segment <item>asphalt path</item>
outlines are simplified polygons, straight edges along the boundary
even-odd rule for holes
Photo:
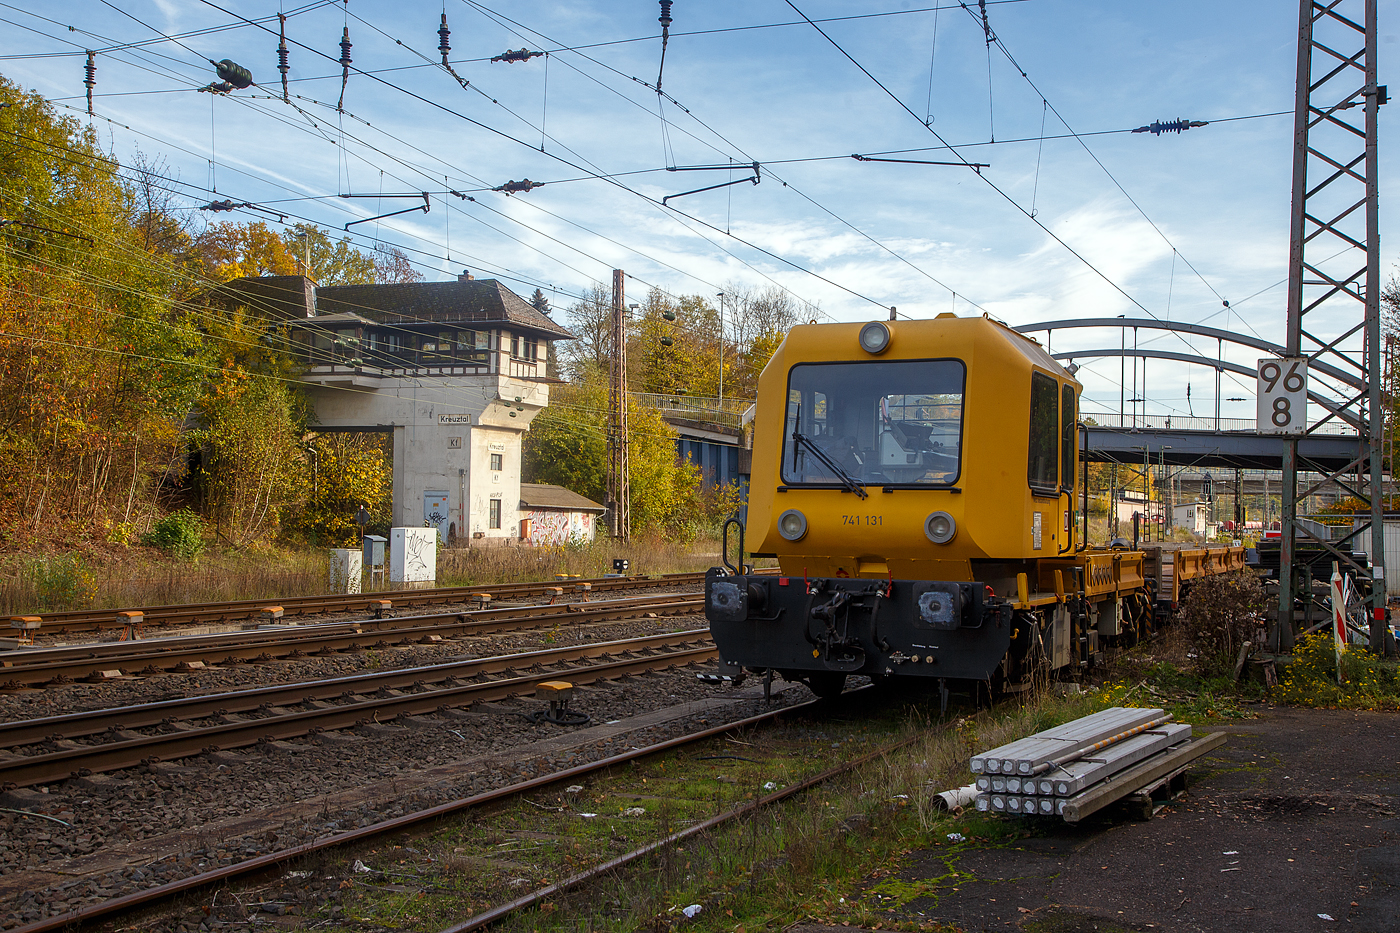
[[[1400,932],[1400,714],[1260,707],[1257,718],[1226,723],[1209,730],[1229,733],[1227,745],[1194,764],[1188,792],[1143,822],[1120,810],[1104,811],[1075,826],[1047,820],[1030,835],[996,847],[969,846],[912,852],[898,876],[908,881],[939,879],[934,890],[887,913],[890,921],[948,925],[964,931],[1024,931],[1028,933],[1116,933],[1120,931],[1253,931],[1315,933],[1343,929],[1365,933]],[[803,925],[791,933],[817,933],[827,928]]]

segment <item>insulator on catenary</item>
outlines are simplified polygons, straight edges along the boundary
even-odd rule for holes
[[[527,178],[520,181],[510,181],[500,186],[493,188],[492,191],[502,192],[508,194],[523,192],[527,193],[533,189],[538,187],[542,187],[545,183],[533,182]]]
[[[89,115],[93,115],[93,107],[92,94],[95,83],[95,74],[96,70],[95,59],[95,52],[89,50],[86,52],[87,56],[85,67],[85,75],[84,84],[86,88],[87,111]]]
[[[1150,133],[1157,135],[1168,132],[1180,133],[1188,129],[1206,126],[1209,121],[1193,121],[1182,119],[1171,121],[1155,121],[1151,124],[1133,129],[1133,133]]]
[[[441,55],[441,64],[444,69],[455,78],[465,90],[471,85],[455,71],[450,63],[449,56],[451,50],[450,41],[450,33],[445,12],[441,16],[441,23],[438,30],[439,38],[438,49]]]
[[[219,212],[233,211],[238,209],[260,211],[276,216],[281,220],[285,220],[286,214],[248,202],[235,202],[230,199],[212,201],[199,207],[200,210]]]
[[[524,48],[517,50],[509,50],[490,59],[491,62],[524,62],[535,57],[540,57],[545,54],[541,51],[531,51]]]
[[[240,89],[245,89],[251,86],[254,82],[250,71],[229,59],[224,59],[217,62],[211,60],[210,63],[215,66],[218,76],[233,88]]]
[[[347,25],[343,29],[343,35],[340,42],[341,54],[339,62],[342,66],[342,87],[337,109],[342,111],[344,94],[348,80],[349,67],[352,63],[350,52],[353,47],[349,37]]]
[[[286,15],[279,13],[278,71],[280,71],[284,102],[289,102],[288,83],[289,61],[289,53],[286,45],[285,30]]]
[[[664,62],[669,36],[669,28],[672,23],[671,10],[673,0],[660,0],[661,14],[658,20],[662,27],[662,47],[656,85],[657,93],[661,94],[662,79],[664,72]]]

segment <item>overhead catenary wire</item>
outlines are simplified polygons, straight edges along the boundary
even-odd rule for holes
[[[415,99],[481,128],[493,134],[536,151],[533,145],[496,128],[468,116],[445,105],[358,69],[352,66],[355,73],[365,75]],[[821,275],[773,252],[732,234],[724,234],[745,246],[780,262],[798,271],[819,279],[856,297],[884,307],[881,302]],[[584,171],[658,207],[662,207],[658,201],[582,164],[564,158],[556,153],[543,153],[549,157],[576,169]],[[231,11],[210,0],[201,0],[207,5],[231,16],[269,32],[268,28]],[[724,233],[718,227],[702,219],[693,217],[670,208],[678,214],[715,232]],[[292,40],[296,44],[315,54],[329,58],[325,53]],[[795,296],[809,305],[813,304]]]
[[[379,153],[384,154],[386,153],[382,153],[382,150],[376,150],[374,151],[379,151]],[[245,98],[236,98],[240,101]],[[346,115],[349,115],[349,112],[345,111],[343,112],[348,114]],[[213,189],[209,189],[209,191],[213,191]],[[366,123],[364,124],[368,126],[368,123]],[[706,283],[707,285],[707,286],[711,283]],[[127,127],[127,129],[130,129],[130,127]],[[133,132],[136,132],[136,130],[133,130]],[[180,148],[178,147],[177,147],[175,148]],[[516,222],[519,223],[519,221]],[[801,298],[798,299],[801,300]],[[425,152],[424,154],[426,154]],[[412,168],[411,166],[410,168]]]
[[[903,262],[941,287],[946,288],[955,294],[954,290],[933,276],[904,257],[900,256],[883,243],[881,243],[865,231],[861,230],[853,224],[836,214],[828,208],[820,204],[799,190],[791,183],[783,179],[773,176],[782,184],[784,188],[790,188],[806,200],[845,226],[860,234],[863,238],[868,240],[882,250],[889,253],[899,259]],[[477,0],[461,0],[464,4],[488,14],[500,21],[506,22],[523,29],[530,29],[521,24],[485,7]],[[720,134],[697,117],[691,110],[681,107],[684,112],[717,138],[729,145],[734,146]],[[739,239],[729,230],[721,230],[717,227],[697,218],[691,218],[705,225],[716,232],[721,233],[732,238]],[[859,297],[878,305],[883,312],[887,305],[870,297],[856,293],[852,293]],[[623,74],[615,69],[588,56],[583,57],[623,77]],[[535,35],[550,41],[556,41],[532,29],[530,31]],[[744,157],[741,161],[750,162],[757,162],[749,156],[743,153]],[[673,160],[668,158],[667,169],[674,168]],[[848,292],[852,291],[838,284],[838,287]],[[674,103],[674,98],[670,98],[668,94],[663,96]],[[745,241],[739,240],[747,245],[753,246]],[[779,257],[781,261],[786,262],[788,261]],[[828,284],[835,284],[828,280]],[[802,270],[801,267],[796,267],[803,271],[809,270]],[[639,80],[635,78],[631,79],[635,81]],[[660,95],[658,101],[660,106]],[[982,309],[974,303],[980,310]],[[644,84],[645,82],[638,82]]]

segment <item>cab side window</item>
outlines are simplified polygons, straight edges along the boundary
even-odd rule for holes
[[[1061,463],[1060,471],[1062,488],[1068,489],[1073,488],[1075,477],[1076,433],[1076,395],[1072,386],[1067,384],[1062,387],[1062,399],[1060,413],[1061,435],[1060,441]]]
[[[1056,380],[1041,372],[1033,372],[1031,378],[1030,407],[1030,428],[1028,458],[1028,481],[1033,493],[1056,497],[1059,493],[1058,457],[1059,425],[1059,390]]]

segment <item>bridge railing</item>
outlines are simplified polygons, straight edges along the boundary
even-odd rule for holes
[[[1257,424],[1256,419],[1224,418],[1217,419],[1212,417],[1150,414],[1137,414],[1088,410],[1081,410],[1080,418],[1100,426],[1133,429],[1211,431],[1234,432],[1255,432]],[[1334,435],[1355,435],[1354,431],[1346,424],[1334,421],[1322,425],[1315,433]]]
[[[753,403],[752,399],[734,398],[698,397],[694,396],[650,393],[630,393],[631,398],[640,404],[686,418],[736,428],[740,427],[743,414]]]

